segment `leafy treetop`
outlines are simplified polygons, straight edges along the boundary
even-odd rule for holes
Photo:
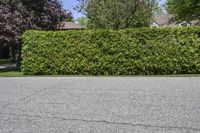
[[[200,1],[198,0],[167,0],[166,5],[165,3],[165,7],[168,13],[173,14],[174,14],[177,20],[189,20],[187,21],[194,20],[199,20],[200,18]]]

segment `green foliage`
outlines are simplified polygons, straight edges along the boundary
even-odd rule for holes
[[[101,28],[120,29],[138,27],[147,27],[150,25],[153,14],[155,13],[154,10],[158,11],[158,1],[156,0],[77,0],[81,3],[77,6],[78,11],[80,11],[86,15],[88,17],[89,21],[88,26],[92,28]]]
[[[7,64],[11,62],[9,59],[0,59],[0,65],[5,64]]]
[[[116,30],[94,30],[72,31],[28,31],[21,36],[23,41],[22,54],[22,71],[24,74],[35,75],[146,75],[169,74],[195,74],[200,73],[200,27],[185,27],[181,28],[144,28],[138,29]]]
[[[194,20],[199,20],[200,18],[200,1],[198,0],[167,0],[167,1],[165,5],[166,9],[168,13],[173,14],[175,15],[177,20],[189,20],[187,21]]]
[[[79,25],[86,27],[88,26],[89,19],[86,17],[80,17],[75,20],[77,21]]]

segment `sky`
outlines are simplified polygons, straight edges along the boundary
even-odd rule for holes
[[[72,13],[74,18],[76,19],[84,15],[80,14],[82,13],[76,13],[78,12],[74,10],[73,7],[75,7],[77,4],[78,3],[77,0],[61,0],[63,5],[64,9],[70,10]],[[164,4],[166,0],[160,0],[160,5]]]

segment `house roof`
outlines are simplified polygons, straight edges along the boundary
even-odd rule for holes
[[[79,29],[83,29],[86,27],[83,27],[73,22],[61,22],[63,23],[59,24],[57,29],[62,30],[68,30]]]
[[[183,23],[187,23],[191,25],[192,26],[198,26],[200,25],[200,21],[198,20],[188,21],[190,22],[186,21],[175,21],[175,16],[173,15],[165,14],[163,15],[158,15],[154,16],[153,20],[153,24],[151,25],[155,26],[154,25],[158,26],[162,26],[163,27],[168,26],[173,27]]]
[[[165,15],[158,15],[154,16],[153,21],[155,23],[159,25],[160,26],[167,26],[171,24],[174,17],[173,15],[163,14]]]
[[[200,21],[198,20],[194,20],[190,22],[192,26],[200,26]]]

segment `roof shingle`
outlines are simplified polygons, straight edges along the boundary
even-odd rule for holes
[[[61,22],[63,23],[59,24],[57,29],[63,30],[67,30],[78,29],[83,29],[85,28],[73,22]]]

